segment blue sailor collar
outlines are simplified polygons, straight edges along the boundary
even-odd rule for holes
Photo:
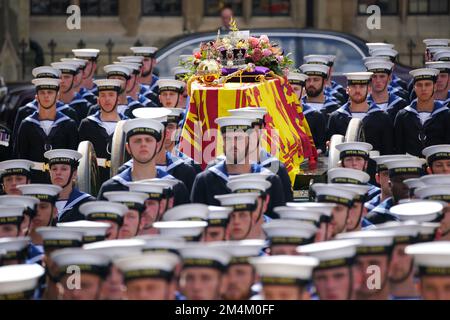
[[[74,96],[74,97],[70,103],[69,102],[69,106],[71,106],[75,104],[84,103],[89,104],[89,102],[85,99],[78,93],[77,92]]]
[[[227,182],[228,182],[229,178],[229,175],[226,169],[226,160],[222,160],[217,164],[207,169],[218,176]],[[251,173],[257,173],[269,171],[261,166],[261,165],[256,163],[252,163],[251,166]]]
[[[58,110],[65,109],[69,106],[63,102],[59,100],[57,100],[56,105],[56,109]],[[28,107],[38,110],[38,103],[36,99],[34,99],[34,100],[26,104],[25,106]],[[61,108],[65,106],[67,107],[63,108]]]
[[[434,117],[435,116],[441,112],[447,111],[448,109],[445,105],[438,101],[435,101],[433,110],[430,116],[430,118]],[[416,99],[412,101],[412,103],[408,106],[404,108],[405,111],[410,112],[416,114],[417,117],[419,117],[419,113],[417,110],[417,97]]]
[[[170,152],[166,151],[166,165],[157,165],[157,168],[159,168],[164,171],[169,172],[178,166],[185,163],[187,161],[183,159],[178,157]]]
[[[99,110],[94,114],[92,115],[87,117],[88,119],[97,123],[101,126],[103,127],[103,123],[105,123],[101,120],[100,115],[101,111]],[[127,120],[128,118],[124,115],[120,113],[118,113],[120,120]]]
[[[133,181],[132,178],[131,171],[132,173],[132,167],[129,167],[119,174],[113,177],[112,180],[113,180],[127,187],[129,183]],[[175,179],[172,175],[168,174],[168,173],[157,166],[156,169],[156,177],[154,178],[163,179]]]
[[[72,192],[71,192],[66,204],[63,209],[59,212],[58,213],[58,219],[60,219],[64,214],[66,212],[69,210],[73,209],[74,206],[81,201],[92,196],[86,193],[82,192],[76,188],[73,188]]]
[[[71,120],[71,119],[62,113],[58,111],[56,113],[55,121],[54,119],[53,127],[62,122],[66,121]],[[40,127],[39,112],[37,111],[34,112],[29,116],[24,119],[26,121],[32,122]]]
[[[392,108],[395,104],[403,100],[403,99],[392,92],[388,92],[388,98],[386,110],[388,110]],[[378,105],[374,100],[372,95],[370,94],[366,100],[372,104]]]
[[[263,167],[268,164],[274,162],[279,161],[278,159],[267,152],[266,150],[262,149],[261,149],[259,153],[260,157],[259,156],[260,162],[259,160],[259,165]]]
[[[347,115],[348,117],[352,117],[352,114],[350,110],[350,102],[348,102],[338,109],[337,108],[337,112]],[[369,108],[366,114],[368,115],[369,114],[376,112],[383,112],[383,110],[375,104],[373,104],[369,102]]]
[[[394,198],[390,197],[381,202],[377,207],[375,207],[372,211],[377,213],[391,216],[395,218],[395,220],[399,220],[390,214],[390,209],[394,204],[393,199]]]

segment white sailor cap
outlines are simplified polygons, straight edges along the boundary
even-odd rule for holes
[[[173,252],[178,254],[178,249],[184,246],[186,242],[184,238],[180,236],[173,236],[157,234],[155,235],[145,235],[137,236],[136,238],[144,241],[145,243],[143,249],[144,252],[150,251]]]
[[[416,82],[422,80],[431,80],[436,83],[437,76],[438,76],[440,72],[438,69],[430,68],[418,68],[420,69],[415,69],[410,71],[409,74],[414,78],[414,82]]]
[[[262,124],[264,120],[264,116],[268,113],[266,108],[258,107],[245,107],[243,108],[233,109],[227,111],[233,116],[242,117],[246,117],[251,119],[258,124]]]
[[[433,60],[436,61],[450,61],[450,48],[443,48],[441,49],[436,51],[433,55]]]
[[[152,136],[159,142],[162,137],[162,133],[164,129],[164,125],[160,122],[152,119],[137,118],[139,119],[131,119],[126,121],[123,127],[123,130],[127,136],[127,140],[134,135],[144,134]]]
[[[422,177],[421,176],[421,181],[426,185],[450,185],[450,174],[433,174],[429,175],[426,175]]]
[[[85,216],[87,220],[94,221],[102,221],[104,220],[116,222],[121,226],[123,219],[124,215],[127,213],[128,209],[126,206],[120,203],[116,203],[107,201],[93,201],[82,204],[79,208],[79,212]]]
[[[130,63],[142,65],[144,58],[143,56],[139,55],[135,55],[131,56],[120,56],[116,58],[122,63]]]
[[[32,80],[32,83],[35,85],[36,91],[43,90],[51,90],[58,91],[60,87],[60,79],[50,78],[37,78]]]
[[[151,119],[162,123],[166,123],[171,112],[169,108],[147,107],[142,107],[136,109],[132,111],[134,118]]]
[[[369,157],[369,152],[374,148],[371,144],[363,142],[345,142],[347,143],[343,143],[336,145],[336,149],[340,152],[340,159],[343,159],[344,157],[351,156]]]
[[[372,42],[370,43],[366,43],[367,48],[368,46],[369,52],[370,52],[376,49],[386,49],[384,48],[392,49],[394,48],[394,44],[386,43],[376,42]]]
[[[77,151],[69,149],[54,149],[44,153],[44,156],[47,160],[50,166],[54,164],[65,164],[77,167],[78,166],[78,162],[83,156],[82,154]]]
[[[330,216],[329,215],[325,215],[319,210],[310,209],[304,208],[298,207],[300,208],[285,206],[281,206],[274,208],[274,213],[277,213],[281,220],[297,220],[310,223],[316,226],[319,226],[320,222],[325,222],[325,220],[329,220]]]
[[[112,260],[133,255],[141,254],[145,245],[145,241],[140,239],[117,239],[115,240],[111,240],[101,241],[93,243],[83,245],[83,249],[87,251],[91,251],[99,253],[108,256]]]
[[[384,164],[387,168],[389,172],[389,176],[392,177],[398,175],[411,174],[415,174],[419,176],[423,176],[423,167],[426,162],[424,159],[418,158],[410,158],[408,159],[396,160],[386,161]]]
[[[415,201],[396,205],[390,208],[390,214],[397,218],[398,220],[403,221],[411,220],[419,223],[424,222],[434,222],[442,217],[444,207],[442,203],[435,201]]]
[[[299,246],[296,251],[301,255],[304,255],[317,258],[319,260],[319,264],[315,269],[328,269],[332,268],[350,266],[354,264],[357,250],[357,246],[362,242],[356,239],[350,239],[348,240],[334,240],[315,243]]]
[[[110,223],[83,220],[78,221],[61,223],[57,223],[57,227],[63,230],[73,231],[77,232],[81,232],[83,235],[83,240],[82,238],[84,244],[94,242],[103,241],[106,237],[107,230],[110,228]]]
[[[119,66],[124,66],[131,70],[130,75],[133,74],[139,74],[142,66],[141,64],[129,62],[112,62],[115,64]]]
[[[71,231],[56,227],[40,227],[35,230],[43,239],[43,245],[46,252],[50,250],[66,248],[75,247],[81,247],[83,237],[83,233],[78,231]]]
[[[208,224],[208,227],[218,226],[222,227],[226,227],[228,223],[230,215],[233,210],[233,208],[228,207],[212,206],[208,206],[209,213],[208,214],[207,220]]]
[[[346,189],[342,188],[340,184],[332,184],[314,183],[311,188],[315,192],[316,196],[316,201],[319,202],[326,202],[326,203],[330,202],[343,205],[350,207],[353,203],[353,199],[357,196],[356,192]]]
[[[312,212],[316,214],[320,214],[320,222],[324,222],[327,223],[331,221],[331,218],[332,210],[338,205],[334,203],[329,203],[307,202],[287,202],[286,205],[288,207],[300,210],[308,211]]]
[[[98,80],[94,80],[93,82],[97,87],[99,92],[102,91],[113,91],[120,92],[122,87],[122,85],[125,83],[121,80],[117,79],[102,79]]]
[[[146,252],[145,254],[123,257],[114,261],[114,265],[123,273],[125,283],[129,281],[148,278],[161,278],[169,281],[173,276],[175,268],[180,261],[179,257],[175,253],[167,252]]]
[[[166,211],[163,216],[162,221],[178,221],[182,220],[201,221],[206,221],[208,216],[209,210],[207,205],[199,203],[191,203],[189,204],[179,205],[172,208]]]
[[[142,180],[139,182],[145,183],[149,183],[153,184],[160,185],[167,189],[171,189],[176,185],[180,183],[180,181],[176,179],[166,179],[154,178],[152,179],[148,179]]]
[[[310,223],[298,220],[276,219],[277,220],[272,220],[262,225],[264,232],[269,240],[271,245],[300,245],[313,242],[317,231],[317,227]]]
[[[162,221],[153,223],[153,228],[158,229],[160,234],[164,236],[170,236],[181,237],[188,241],[198,241],[207,225],[207,222],[203,221]]]
[[[231,259],[231,255],[227,251],[223,250],[210,246],[206,245],[203,243],[187,244],[187,245],[179,250],[182,260],[183,264],[183,268],[196,267],[206,267],[215,268],[224,271],[227,267]]]
[[[346,190],[348,190],[355,193],[355,195],[353,199],[353,201],[360,202],[365,202],[369,199],[367,199],[367,195],[370,189],[370,186],[368,185],[347,184],[338,184],[340,188],[342,188]]]
[[[390,62],[390,58],[389,57],[377,56],[367,56],[369,57],[364,57],[363,60],[364,64],[369,63],[382,63],[387,61]]]
[[[215,119],[215,123],[219,126],[222,133],[223,133],[229,130],[241,130],[245,131],[252,128],[252,119],[245,117],[232,116],[228,116],[226,117],[222,117]]]
[[[399,155],[387,155],[372,157],[370,158],[373,160],[377,163],[377,170],[378,172],[386,170],[388,170],[385,164],[385,163],[389,161],[396,160],[411,159],[411,158],[415,159],[416,157],[409,155],[397,154]]]
[[[30,171],[33,166],[34,165],[32,161],[21,159],[16,159],[12,160],[8,160],[0,162],[0,175],[1,177],[9,175],[29,175]]]
[[[308,76],[320,76],[324,78],[328,77],[329,68],[327,65],[319,64],[304,64],[299,68],[302,73],[307,75]]]
[[[232,194],[216,195],[214,198],[220,202],[222,206],[232,207],[234,211],[252,211],[256,209],[257,201],[258,197],[260,197],[260,193],[250,192],[244,193],[236,193]]]
[[[249,258],[259,256],[266,243],[263,239],[248,239],[247,240],[233,241],[219,241],[210,243],[209,246],[214,248],[218,248],[227,252],[231,256],[231,260],[229,261],[229,265],[244,264],[249,264]]]
[[[357,231],[338,234],[336,237],[337,240],[352,239],[356,239],[361,241],[357,246],[357,255],[389,254],[390,254],[394,244],[395,233],[391,231],[383,230],[365,230],[363,231]]]
[[[34,290],[38,287],[40,278],[45,274],[45,269],[41,266],[37,264],[22,264],[18,265],[12,265],[0,267],[0,300],[18,300],[29,299],[33,298]]]
[[[3,238],[0,238],[0,250],[7,252],[2,256],[2,261],[4,262],[8,260],[21,260],[25,261],[28,255],[27,250],[30,243],[30,237],[7,237]]]
[[[191,72],[191,71],[184,67],[178,66],[171,69],[174,76],[175,80],[178,80],[183,81],[184,77]]]
[[[58,69],[63,74],[72,74],[72,75],[76,74],[79,69],[80,64],[72,62],[65,61],[67,62],[57,62],[51,63],[51,66],[54,68]]]
[[[170,113],[167,117],[167,122],[170,123],[175,123],[177,124],[182,120],[185,109],[179,108],[169,108],[167,109],[171,112]]]
[[[149,199],[146,193],[139,192],[125,191],[113,191],[111,192],[107,192],[103,195],[108,201],[121,203],[125,205],[130,209],[139,211],[143,211],[145,204],[145,200]]]
[[[64,63],[68,63],[76,65],[78,70],[79,69],[81,70],[85,69],[86,65],[88,62],[88,60],[75,58],[63,58],[59,60]]]
[[[56,250],[51,254],[51,258],[55,263],[58,267],[61,276],[67,275],[66,268],[69,266],[78,266],[81,272],[92,273],[104,278],[108,274],[109,268],[110,259],[107,255],[92,251],[79,248],[65,248],[67,249]]]
[[[308,79],[308,75],[307,75],[303,73],[292,71],[291,70],[288,74],[287,78],[289,82],[289,83],[299,85],[304,87],[305,85],[306,80]]]
[[[357,184],[366,184],[370,181],[370,176],[365,172],[359,170],[348,168],[335,168],[328,170],[327,175],[328,179],[328,183],[336,183]]]
[[[440,223],[434,222],[425,222],[419,224],[419,229],[418,242],[423,242],[434,241],[436,234],[436,232],[440,226]]]
[[[426,67],[429,68],[437,69],[441,72],[439,73],[450,73],[450,61],[432,61],[430,62],[426,62]]]
[[[165,79],[159,79],[156,83],[157,88],[158,86],[158,92],[160,93],[164,91],[173,91],[178,93],[182,93],[183,92],[186,85],[183,81],[176,80],[174,79],[169,78]]]
[[[394,60],[398,55],[398,51],[392,48],[378,48],[370,51],[370,54],[373,56],[386,56],[391,58],[391,60]]]
[[[26,209],[27,208],[33,210],[34,210],[35,206],[39,203],[39,200],[34,197],[29,196],[17,195],[3,195],[1,196],[0,197],[0,205],[9,206],[22,206]]]
[[[412,191],[413,191],[418,188],[425,186],[425,185],[421,179],[422,178],[413,178],[405,180],[402,182],[407,185],[409,190]]]
[[[395,235],[394,240],[394,244],[409,244],[417,241],[419,234],[420,228],[420,224],[414,221],[390,221],[385,223],[376,225],[376,230],[385,230],[394,232]]]
[[[394,64],[392,62],[388,61],[373,61],[371,62],[369,61],[364,63],[368,71],[374,73],[386,73],[390,74],[394,66]]]
[[[261,180],[265,181],[269,176],[274,175],[268,170],[264,171],[263,171],[256,173],[251,173],[234,175],[230,175],[229,178],[229,182],[232,182],[242,180]]]
[[[103,67],[104,70],[107,75],[107,77],[116,76],[121,76],[127,79],[129,78],[133,70],[129,67],[124,65],[118,64],[111,64]]]
[[[269,181],[260,179],[237,179],[239,180],[232,181],[227,183],[227,187],[234,193],[250,193],[257,192],[264,193],[271,187],[271,183]]]
[[[449,43],[450,43],[450,39],[424,39],[423,42],[427,47],[433,46],[448,47]]]
[[[59,69],[54,68],[50,66],[42,66],[33,69],[32,72],[33,77],[38,78],[52,78],[59,79],[61,75],[61,73]]]
[[[264,256],[252,258],[251,257],[250,262],[255,268],[257,273],[261,278],[262,285],[303,285],[311,279],[313,270],[319,263],[318,259],[313,257],[305,256],[275,255],[277,256]]]
[[[329,61],[329,57],[326,55],[314,54],[310,54],[312,55],[307,55],[303,57],[303,60],[305,64],[319,64],[328,65]]]
[[[26,207],[23,205],[9,206],[11,205],[0,205],[0,225],[7,224],[14,224],[19,225],[22,221],[24,210]]]
[[[130,47],[130,50],[137,56],[150,57],[154,57],[156,52],[159,49],[156,47],[146,47],[140,46],[142,47]]]
[[[428,164],[429,165],[430,165],[436,160],[449,160],[450,158],[450,144],[444,144],[440,145],[436,145],[428,147],[424,149],[423,148],[422,154],[426,157]]]
[[[26,185],[18,185],[17,187],[23,195],[27,195],[32,196],[42,201],[51,202],[55,202],[58,195],[63,189],[59,186],[48,184],[28,184]]]
[[[145,193],[147,195],[147,199],[154,200],[160,200],[164,197],[165,193],[164,192],[167,187],[163,184],[155,181],[156,182],[144,181],[138,181],[136,182],[132,182],[126,185],[128,186],[130,191],[135,192]]]
[[[373,72],[352,72],[348,73],[344,73],[344,76],[346,76],[348,85],[363,84],[367,84],[370,82],[373,75]]]
[[[418,266],[420,276],[443,276],[450,277],[450,241],[437,241],[435,242],[430,242],[410,245],[405,248],[405,253],[411,256],[413,256],[415,265]]]
[[[75,57],[80,58],[96,60],[98,57],[100,52],[101,51],[97,49],[85,48],[83,49],[72,49],[72,51],[75,56]]]
[[[425,185],[422,187],[415,189],[414,193],[416,197],[422,199],[440,201],[446,202],[450,203],[450,185],[448,184],[446,184],[441,185]]]

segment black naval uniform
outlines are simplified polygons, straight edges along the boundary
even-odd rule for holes
[[[213,197],[217,195],[228,194],[232,191],[225,185],[229,182],[228,175],[226,168],[225,159],[217,164],[207,169],[196,177],[191,194],[191,203],[203,203],[203,204],[220,206],[220,202]],[[272,173],[273,174],[266,179],[273,185],[266,191],[270,195],[270,199],[267,211],[265,214],[270,217],[277,217],[273,210],[275,207],[282,206],[286,203],[284,192],[280,192],[283,188],[279,177]],[[267,172],[272,172],[269,170],[264,168],[257,164],[252,164],[251,171],[253,173],[258,173],[262,171]]]
[[[446,144],[450,143],[450,110],[439,102],[435,101],[434,105],[434,109],[429,118],[422,125],[417,108],[417,99],[412,104],[399,112],[395,120],[394,128],[396,152],[400,154],[408,153],[415,156],[421,156],[423,149],[429,146],[441,144]]]
[[[260,155],[260,160],[259,165],[271,171],[279,177],[282,185],[285,199],[286,202],[293,202],[293,193],[291,181],[287,170],[284,164],[279,160],[275,157],[273,157],[269,154],[263,150],[261,150]],[[273,172],[270,168],[278,168],[277,172]]]
[[[98,195],[98,200],[105,200],[107,199],[102,195],[106,192],[115,191],[129,191],[127,184],[132,181],[131,171],[131,167],[125,170],[117,175],[108,180],[102,185]],[[179,181],[181,182],[177,184],[173,187],[174,197],[174,206],[182,204],[189,203],[189,195],[186,187],[183,182]],[[166,172],[159,168],[156,168],[156,178],[163,179],[176,179],[170,175]]]
[[[14,147],[14,154],[16,158],[25,159],[36,162],[45,162],[44,152],[54,149],[68,149],[77,150],[78,144],[78,131],[75,121],[58,111],[50,132],[48,136],[40,126],[39,115],[38,110],[23,120],[18,130],[18,135]],[[32,183],[51,183],[47,172],[32,170],[31,179]]]
[[[326,130],[327,124],[325,115],[321,112],[318,111],[311,107],[306,103],[302,105],[303,109],[303,113],[308,123],[316,148],[322,150],[324,153],[326,149]]]
[[[87,117],[91,105],[86,99],[82,98],[80,94],[76,93],[73,99],[68,105],[77,112],[78,118],[80,121]]]
[[[89,116],[82,121],[79,130],[79,135],[80,141],[90,141],[93,145],[97,158],[102,158],[107,160],[111,160],[111,153],[113,134],[109,135],[107,131],[103,126],[103,122],[100,118],[100,112],[98,112],[94,115]],[[106,167],[99,167],[100,180],[101,184],[110,178],[110,169]],[[127,119],[119,114],[122,120]]]
[[[366,115],[362,120],[366,142],[372,144],[374,150],[378,150],[382,156],[383,155],[392,154],[394,149],[393,136],[393,126],[391,121],[389,115],[377,106],[369,103],[369,108]],[[352,115],[350,109],[350,102],[349,102],[331,114],[328,122],[327,135],[328,140],[335,134],[345,135],[349,123],[352,118]]]
[[[390,117],[392,121],[392,123],[394,123],[397,113],[408,105],[407,101],[393,93],[389,93],[388,102],[387,100],[386,106],[385,108],[381,107],[381,105],[376,103],[373,99],[371,95],[369,95],[368,99],[367,99],[369,103],[375,104],[385,111]]]
[[[333,112],[337,110],[341,107],[336,101],[331,99],[330,96],[325,95],[325,100],[321,109],[316,111],[320,111],[325,117],[325,121],[328,122],[329,117]],[[306,96],[305,95],[302,99],[302,105],[309,104],[306,100]],[[313,106],[310,105],[310,107],[316,110]]]
[[[87,202],[93,201],[97,200],[89,194],[79,191],[76,187],[72,191],[66,204],[62,210],[58,212],[58,217],[57,222],[59,223],[66,222],[70,222],[82,220],[85,220],[85,216],[79,212],[79,207],[83,204]]]

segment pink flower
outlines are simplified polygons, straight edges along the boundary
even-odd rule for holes
[[[282,56],[278,56],[277,59],[279,63],[282,63],[284,59],[284,57]]]
[[[257,48],[259,44],[259,40],[257,38],[253,37],[249,37],[248,41],[252,49],[253,48]]]
[[[260,42],[267,44],[271,43],[270,42],[269,39],[267,35],[261,35],[260,38]]]
[[[272,55],[272,51],[269,49],[264,49],[263,52],[263,56],[266,57],[270,56]]]
[[[254,62],[258,62],[259,61],[263,58],[263,54],[261,50],[262,49],[256,48],[253,53],[252,58]]]

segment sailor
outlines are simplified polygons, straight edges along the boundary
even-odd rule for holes
[[[161,221],[153,223],[153,228],[157,229],[160,235],[164,237],[174,237],[181,238],[190,243],[197,242],[202,242],[204,231],[208,223],[204,221],[187,221],[181,220],[179,221]]]
[[[231,258],[227,270],[227,282],[224,290],[223,297],[224,300],[249,300],[255,293],[252,289],[253,284],[256,282],[256,273],[254,268],[249,261],[251,258],[259,256],[265,244],[265,240],[244,240],[240,241],[225,241],[212,243],[211,246],[227,251],[231,256]]]
[[[264,224],[263,229],[269,244],[268,250],[267,250],[270,255],[297,255],[296,246],[309,244],[314,242],[316,234],[318,230],[316,226],[310,223],[304,221],[285,219],[277,219]]]
[[[338,234],[346,231],[347,223],[349,215],[350,209],[353,205],[353,199],[356,197],[357,193],[344,188],[340,185],[336,183],[332,184],[314,183],[311,188],[315,194],[316,202],[323,203],[333,203],[337,205],[331,209],[331,222],[330,226],[331,230],[331,238],[334,238]]]
[[[178,264],[180,259],[175,253],[167,252],[147,252],[143,254],[125,257],[114,260],[114,265],[120,270],[123,275],[124,282],[126,286],[126,298],[132,300],[175,300],[175,293],[177,286],[175,274],[175,269]]]
[[[101,50],[95,49],[85,49],[73,49],[72,51],[75,57],[75,58],[87,60],[86,65],[83,71],[81,87],[79,92],[80,96],[88,101],[91,105],[95,105],[97,102],[97,98],[98,92],[96,87],[93,81],[94,76],[97,69],[97,61]]]
[[[126,119],[117,109],[120,91],[122,90],[123,82],[117,79],[108,79],[106,80],[98,80],[94,81],[98,91],[98,103],[100,110],[84,119],[79,128],[79,135],[80,141],[90,141],[93,145],[97,159],[97,164],[99,167],[99,182],[103,183],[110,178],[110,165],[112,146],[112,141],[116,126],[119,121]]]
[[[24,219],[24,212],[26,207],[24,205],[18,206],[10,206],[0,205],[0,238],[13,237],[17,237],[21,235],[22,231],[22,227]]]
[[[36,264],[28,265],[21,264],[19,265],[13,265],[0,267],[0,300],[33,300],[34,291],[38,288],[41,277],[43,277],[45,273],[44,268]]]
[[[344,74],[347,78],[348,82],[347,90],[350,98],[350,101],[331,114],[328,122],[327,131],[327,136],[328,140],[335,134],[340,134],[345,136],[349,122],[353,118],[362,119],[364,135],[367,142],[371,144],[375,150],[377,150],[383,155],[388,154],[392,154],[393,150],[393,125],[387,113],[377,106],[368,102],[367,97],[370,91],[369,86],[372,76],[372,72],[356,72]]]
[[[375,169],[375,162],[369,157],[371,149],[373,148],[371,144],[363,142],[347,142],[336,145],[336,149],[340,152],[339,155],[340,158],[339,165],[345,168],[349,168],[366,172],[371,174]],[[375,195],[379,191],[375,188],[372,188],[371,195]]]
[[[450,244],[448,241],[442,241],[440,242],[430,242],[410,245],[405,248],[405,253],[413,257],[415,265],[418,271],[419,277],[419,289],[421,297],[425,300],[450,300],[450,294],[448,288],[450,284],[450,253],[448,249]]]
[[[308,76],[298,71],[290,71],[287,76],[288,81],[300,102],[305,93],[304,90],[306,81],[308,78]]]
[[[436,81],[436,91],[434,95],[434,99],[439,102],[448,107],[450,102],[450,61],[444,62],[446,61],[436,61],[434,62],[427,62],[426,65],[427,68],[432,68],[436,69],[440,71]]]
[[[409,199],[405,199],[401,201],[404,201],[416,199],[415,194],[415,190],[424,186],[426,185],[422,182],[421,178],[412,178],[403,181],[406,186],[408,187],[409,193]]]
[[[185,84],[183,93],[180,95],[179,100],[179,104],[183,109],[188,110],[190,101],[190,97],[188,96],[187,89],[187,82],[191,73],[192,72],[184,67],[178,66],[173,68],[172,69],[172,73],[174,77],[175,80],[181,81]]]
[[[192,189],[191,196],[191,202],[196,203],[204,203],[210,205],[220,205],[215,195],[228,194],[229,190],[226,185],[229,180],[229,176],[250,173],[269,173],[267,180],[272,184],[267,192],[270,196],[269,209],[266,213],[269,217],[273,215],[272,210],[273,207],[284,205],[285,201],[285,194],[278,191],[283,189],[280,178],[267,169],[255,163],[250,163],[249,156],[253,150],[250,146],[256,146],[256,138],[252,133],[252,123],[251,119],[240,117],[229,116],[216,119],[224,139],[224,151],[226,159],[211,167],[196,176]]]
[[[203,204],[183,204],[185,205],[180,205],[170,209],[165,212],[162,218],[162,221],[181,221],[185,220],[190,221],[206,221],[208,217],[209,211],[208,206]]]
[[[86,65],[86,60],[73,58],[74,59],[68,59],[62,62],[57,62],[51,63],[51,67],[58,69],[61,73],[61,90],[58,98],[64,103],[68,105],[77,112],[79,122],[87,116],[91,104],[79,94],[83,75],[83,71]]]
[[[364,204],[368,198],[368,192],[370,188],[368,185],[362,185],[341,183],[340,187],[356,193],[353,199],[352,206],[349,211],[349,214],[346,223],[346,231],[348,232],[361,230],[361,225],[362,219],[364,219],[367,214],[367,210],[365,209]]]
[[[265,300],[309,300],[309,295],[307,291],[307,287],[312,277],[313,269],[317,266],[319,262],[317,258],[305,256],[296,256],[280,255],[278,256],[267,256],[251,258],[250,262],[255,268],[257,273],[261,280],[262,286],[261,298]]]
[[[72,231],[81,232],[83,235],[82,240],[83,244],[87,244],[95,242],[100,242],[105,240],[107,231],[110,227],[110,223],[83,220],[79,220],[79,221],[59,223],[56,225],[58,228],[66,230],[70,232]]]
[[[34,197],[29,196],[15,195],[4,195],[0,197],[0,206],[15,207],[21,207],[23,214],[18,218],[22,221],[18,226],[18,231],[14,236],[27,236],[29,232],[31,220],[36,213],[36,207],[39,202],[39,200]],[[10,227],[2,227],[3,233],[6,228],[9,233],[14,232],[15,227],[8,226]],[[7,210],[4,214],[8,215]],[[14,235],[10,235],[11,238]]]
[[[370,85],[371,89],[371,93],[368,98],[368,101],[378,106],[390,116],[393,124],[396,115],[399,111],[408,105],[407,101],[393,93],[388,91],[388,85],[391,81],[394,64],[389,61],[377,61],[371,62],[369,61],[364,63],[368,71],[373,73]]]
[[[30,237],[14,237],[10,238],[8,237],[6,238],[0,238],[0,251],[3,251],[0,262],[2,266],[11,265],[23,264],[27,262],[27,258],[29,250],[30,242]]]
[[[436,89],[436,80],[439,70],[430,68],[414,69],[410,73],[414,78],[414,89],[417,95],[417,99],[397,114],[394,125],[394,133],[396,149],[397,153],[406,153],[417,156],[421,155],[423,149],[429,146],[448,143],[450,140],[450,130],[448,130],[450,123],[450,110],[439,102],[435,101],[433,97]]]
[[[357,240],[333,240],[329,241],[304,245],[297,247],[298,254],[317,258],[320,262],[314,269],[312,278],[317,295],[320,300],[353,300],[355,291],[359,284],[358,272],[356,262],[356,256],[357,246],[360,242]]]
[[[226,272],[231,256],[227,251],[200,243],[196,244],[190,244],[180,250],[183,265],[180,273],[179,284],[180,292],[185,296],[187,300],[217,300],[221,299],[226,281]]]
[[[128,239],[137,236],[140,230],[139,228],[142,227],[141,222],[141,216],[145,209],[145,202],[148,198],[147,194],[141,192],[119,191],[115,191],[111,192],[106,192],[104,195],[108,201],[121,203],[127,206],[128,209],[123,218],[123,222],[119,230],[118,239]]]
[[[150,119],[133,119],[127,121],[124,126],[124,131],[126,135],[126,149],[133,159],[133,163],[131,167],[103,183],[98,196],[99,199],[104,199],[103,193],[110,191],[127,191],[129,182],[155,178],[166,179],[176,179],[163,170],[156,167],[156,159],[157,153],[162,147],[162,135],[164,131],[164,126],[161,122]],[[186,186],[180,181],[178,184],[174,185],[173,190],[175,198],[175,205],[190,202],[187,198],[187,193]]]
[[[21,123],[26,117],[30,116],[33,112],[38,110],[38,103],[37,99],[35,99],[24,106],[19,108],[17,111],[14,123],[13,131],[12,135],[13,139],[16,139],[18,129]],[[60,70],[49,66],[41,66],[33,69],[32,73],[35,78],[50,78],[59,79],[61,78],[61,74]],[[57,99],[56,105],[56,109],[73,120],[79,125],[80,120],[77,113],[73,108],[61,101]]]
[[[340,106],[337,102],[333,100],[328,96],[325,95],[324,90],[328,76],[329,70],[329,66],[322,64],[305,64],[300,67],[301,72],[307,75],[305,90],[307,95],[302,98],[302,105],[304,108],[306,104],[313,109],[321,112],[325,115],[325,120],[328,121],[329,115],[340,107]]]
[[[181,98],[185,90],[186,84],[182,81],[171,79],[160,79],[155,83],[158,88],[158,97],[162,107],[169,108],[181,108],[183,109],[187,106],[183,102]]]
[[[417,178],[423,175],[423,167],[425,163],[425,160],[411,157],[412,158],[407,159],[386,161],[384,164],[387,168],[389,177],[389,184],[392,196],[387,198],[371,211],[367,215],[363,222],[363,226],[366,226],[370,224],[378,224],[397,219],[390,214],[390,208],[395,205],[401,200],[409,198],[408,188],[403,181],[412,178]]]
[[[450,144],[444,144],[442,145],[436,145],[428,147],[422,150],[422,154],[426,157],[427,161],[427,174],[450,174]]]
[[[49,182],[49,177],[44,165],[45,159],[43,155],[45,152],[54,149],[62,148],[75,150],[78,146],[78,131],[76,127],[76,123],[68,117],[56,110],[56,101],[59,88],[60,80],[48,78],[40,78],[32,80],[37,92],[36,98],[39,104],[39,109],[31,115],[24,119],[19,127],[14,152],[16,157],[33,161],[34,165],[32,169],[31,180],[36,183],[43,182]]]
[[[389,58],[391,62],[395,63],[397,61],[398,57],[398,53],[399,52],[394,49],[393,50],[393,45],[389,45],[392,47],[379,47],[374,49],[370,51],[370,55],[373,57],[385,57]],[[395,87],[399,87],[404,90],[407,90],[407,83],[399,77],[394,74],[393,74],[391,82],[391,85]]]
[[[82,154],[74,150],[62,149],[54,149],[45,153],[44,156],[46,158],[49,167],[50,179],[53,184],[62,188],[58,195],[58,198],[55,204],[58,212],[57,217],[57,222],[68,222],[86,219],[78,211],[79,206],[86,202],[95,200],[94,197],[86,193],[82,192],[74,185],[77,179],[77,172],[79,161],[82,157]]]
[[[104,222],[109,223],[110,226],[106,233],[106,240],[111,240],[118,239],[119,235],[120,229],[123,224],[124,217],[128,210],[128,207],[121,203],[118,203],[106,201],[93,201],[82,204],[79,208],[79,212],[85,216],[86,220],[93,221]]]
[[[204,241],[207,242],[223,241],[227,239],[227,228],[229,221],[230,215],[234,208],[227,207],[213,206],[208,206],[208,211],[209,209],[207,220],[208,225],[205,231]]]
[[[102,285],[109,271],[109,265],[110,261],[109,256],[79,248],[69,248],[67,249],[57,250],[51,254],[51,258],[55,263],[58,268],[59,274],[59,284],[61,285],[62,289],[59,299],[64,300],[97,300],[100,298]],[[72,282],[69,278],[73,275],[70,271],[72,266],[77,266],[79,271],[79,280],[83,285],[79,288],[75,290],[71,287]]]
[[[130,49],[135,56],[141,56],[145,58],[142,60],[143,66],[139,80],[138,80],[141,85],[141,94],[145,95],[149,90],[153,90],[156,83],[159,79],[154,72],[156,65],[157,65],[156,52],[159,49],[155,47],[131,47]]]
[[[2,194],[13,195],[20,195],[20,189],[19,191],[16,186],[31,183],[30,176],[31,178],[31,169],[34,163],[28,160],[16,159],[14,160],[7,160],[0,163],[0,178],[1,188]]]

